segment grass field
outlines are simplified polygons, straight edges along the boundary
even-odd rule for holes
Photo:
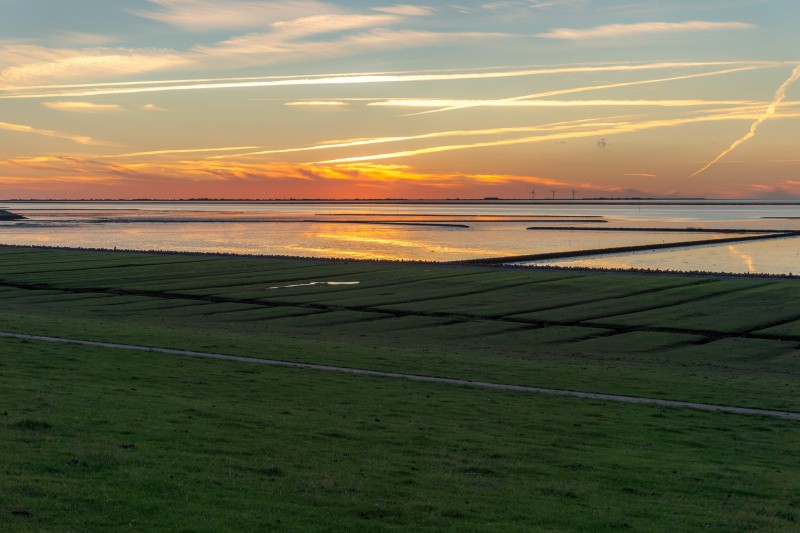
[[[7,529],[247,529],[330,530],[377,529],[558,530],[641,529],[794,530],[800,513],[799,422],[544,396],[273,367],[0,338],[0,520]],[[795,306],[800,285],[792,280],[740,279],[431,266],[0,248],[0,331],[173,348],[504,383],[752,407],[800,411],[800,313]],[[304,285],[323,281],[359,283],[351,285]]]

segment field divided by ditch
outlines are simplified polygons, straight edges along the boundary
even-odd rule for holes
[[[177,512],[210,520],[201,502],[223,497],[233,511],[222,513],[227,527],[266,527],[268,518],[253,512],[259,501],[273,510],[269,524],[307,512],[305,527],[410,528],[529,526],[534,515],[547,527],[589,529],[649,525],[699,527],[707,521],[722,528],[792,529],[800,496],[796,466],[787,460],[800,432],[797,423],[738,416],[495,392],[349,376],[321,376],[305,370],[245,368],[233,363],[187,360],[169,356],[3,339],[0,375],[4,376],[0,442],[9,459],[0,504],[0,524],[39,529],[60,513],[79,526],[82,511],[92,516],[94,527],[105,528],[133,513],[152,514],[144,523],[153,526],[167,494],[178,498]],[[389,263],[346,262],[1,248],[0,253],[0,331],[191,350],[502,383],[762,408],[800,411],[800,311],[796,306],[800,285],[795,280],[613,273]],[[104,488],[111,515],[87,511],[92,482]],[[126,475],[137,501],[126,511],[123,492],[112,481]],[[181,526],[174,515],[161,524],[168,528]],[[165,463],[173,475],[160,479]]]

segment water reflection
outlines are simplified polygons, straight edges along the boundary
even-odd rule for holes
[[[613,269],[638,269],[740,273],[763,274],[800,274],[800,238],[792,238],[741,243],[734,246],[726,245],[715,245],[681,249],[631,253],[571,260],[551,261],[541,261],[536,264],[547,266]]]
[[[279,286],[268,287],[267,290],[271,290],[289,288],[293,288],[311,286],[316,286],[320,285],[329,286],[356,285],[361,283],[358,281],[318,281],[316,282],[312,282]]]
[[[800,229],[800,205],[657,205],[642,201],[641,205],[536,203],[496,204],[435,204],[214,202],[206,203],[24,202],[1,206],[30,217],[21,223],[0,223],[0,243],[105,248],[397,260],[450,261],[699,240],[730,235],[687,233],[662,233],[655,231],[619,232],[593,232],[588,217],[604,217],[606,228]],[[603,268],[641,268],[735,272],[787,273],[800,270],[800,239],[792,239],[589,258],[573,261],[553,261],[546,264]],[[460,220],[470,228],[357,224],[358,219],[371,222],[407,220],[442,223]],[[527,226],[584,226],[578,230],[526,231]],[[584,219],[585,224],[563,224],[565,219]],[[540,224],[524,222],[539,217]],[[272,223],[256,222],[270,218]]]
[[[737,257],[744,261],[748,273],[756,273],[757,271],[754,266],[753,259],[751,256],[740,251],[734,245],[730,245],[726,247],[731,253],[735,257]]]

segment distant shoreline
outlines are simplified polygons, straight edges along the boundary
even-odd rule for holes
[[[800,200],[736,200],[694,199],[632,198],[618,199],[594,198],[581,200],[561,199],[534,200],[528,199],[448,199],[444,200],[438,199],[352,199],[336,200],[314,199],[176,199],[79,199],[24,199],[0,200],[0,202],[8,204],[35,203],[106,203],[127,204],[158,203],[207,204],[279,204],[314,205],[329,204],[352,205],[498,205],[540,206],[567,205],[573,206],[590,205],[676,206],[684,205],[697,206],[800,206]]]

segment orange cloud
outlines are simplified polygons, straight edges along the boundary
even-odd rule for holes
[[[90,145],[101,145],[108,144],[101,141],[98,141],[88,136],[77,135],[46,129],[37,128],[28,125],[0,122],[0,130],[39,135],[49,137],[67,140],[81,144]]]
[[[753,29],[758,27],[750,23],[705,21],[696,20],[681,22],[649,22],[626,24],[610,24],[586,29],[558,28],[546,33],[537,34],[543,38],[572,40],[593,39],[604,39],[644,35],[651,36],[655,34],[703,31],[738,30]]]
[[[544,177],[505,174],[439,173],[422,172],[409,166],[371,163],[358,163],[335,165],[299,164],[272,162],[254,164],[221,162],[208,160],[131,164],[76,157],[43,157],[0,161],[0,173],[4,166],[27,172],[29,176],[19,176],[5,183],[14,186],[4,192],[7,197],[26,197],[23,191],[39,191],[42,185],[49,183],[53,186],[47,197],[97,197],[97,190],[104,190],[105,197],[124,198],[128,197],[175,198],[205,197],[224,198],[318,198],[453,197],[482,197],[488,195],[510,197],[527,197],[530,185],[564,188],[579,188],[585,192],[604,194],[618,189],[589,183],[576,183]]]

